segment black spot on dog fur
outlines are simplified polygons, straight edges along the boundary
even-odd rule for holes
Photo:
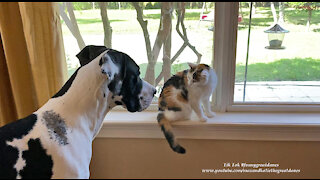
[[[139,76],[140,74],[139,67],[134,61],[131,57],[124,53],[119,52],[114,50],[109,50],[108,54],[113,62],[120,68],[120,73],[119,71],[118,77],[115,76],[114,80],[110,82],[109,86],[108,87],[111,92],[116,95],[122,96],[122,97],[121,101],[125,104],[128,111],[131,112],[135,112],[141,109],[140,101],[139,99],[139,95],[142,89],[142,81],[140,77]],[[120,86],[120,91],[118,94],[117,90],[119,90],[118,86],[119,88]],[[120,79],[121,81],[121,86],[119,85]]]
[[[55,94],[52,98],[54,98],[59,97],[63,95],[68,91],[72,84],[78,72],[78,70],[81,68],[78,68],[68,80],[64,85],[59,91],[59,92]]]
[[[60,90],[59,92],[55,94],[52,98],[60,97],[61,96],[65,94],[71,86],[78,72],[78,70],[84,66],[89,63],[98,56],[105,51],[109,49],[104,46],[99,46],[89,45],[82,49],[76,56],[79,60],[81,67],[78,68],[68,80]]]
[[[105,51],[109,49],[108,48],[104,46],[101,46],[89,45],[85,47],[75,56],[79,59],[81,66],[83,66],[89,63],[98,56]]]
[[[41,121],[46,125],[51,140],[52,139],[53,139],[61,145],[66,145],[68,144],[67,133],[67,127],[65,122],[64,119],[61,118],[60,115],[51,110],[52,111],[46,111],[43,113]]]
[[[22,157],[25,161],[26,165],[19,173],[22,179],[23,178],[33,178],[31,179],[38,178],[51,178],[51,177],[53,173],[52,171],[53,163],[51,156],[47,154],[45,149],[42,147],[41,142],[39,138],[35,139],[30,139],[28,142],[28,150],[22,152]]]
[[[24,136],[28,134],[33,128],[37,120],[37,115],[33,114],[30,115],[22,119],[16,121],[12,123],[6,125],[2,127],[0,127],[0,179],[13,179],[17,177],[17,173],[15,168],[14,167],[18,159],[19,155],[18,150],[15,148],[6,144],[7,141],[11,141],[16,138],[16,139],[20,139]]]

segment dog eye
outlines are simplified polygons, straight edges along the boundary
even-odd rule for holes
[[[143,100],[143,97],[141,95],[140,100]]]

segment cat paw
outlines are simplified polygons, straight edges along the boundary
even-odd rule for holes
[[[201,119],[200,117],[200,122],[207,122],[208,120],[208,118],[206,117],[202,117]]]
[[[216,113],[212,112],[209,112],[207,116],[210,118],[212,118],[216,116]]]

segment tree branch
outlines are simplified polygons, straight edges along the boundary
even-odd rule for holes
[[[103,24],[104,32],[104,45],[109,48],[112,48],[112,28],[110,24],[110,22],[108,18],[107,9],[107,2],[98,2],[100,8],[100,12]]]
[[[199,64],[201,60],[202,54],[199,53],[194,46],[191,45],[188,39],[186,29],[184,24],[185,10],[185,3],[183,2],[178,2],[177,5],[176,11],[178,15],[176,27],[176,30],[179,35],[183,40],[184,42],[183,44],[171,60],[171,65],[176,60],[187,46],[189,46],[197,56],[198,57],[197,62]],[[157,86],[160,82],[162,79],[164,74],[164,70],[162,68],[162,70],[156,79],[155,85]],[[179,28],[179,25],[181,25],[183,31],[183,35],[181,32]]]
[[[74,13],[72,2],[66,2],[67,10],[69,14],[70,20],[64,11],[63,5],[59,7],[60,11],[60,14],[63,19],[66,23],[67,26],[73,35],[76,39],[78,43],[80,50],[84,48],[85,46],[85,44],[79,30],[78,26]]]

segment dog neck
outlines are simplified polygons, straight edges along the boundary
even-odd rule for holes
[[[112,99],[112,94],[108,88],[108,79],[105,74],[101,73],[101,68],[99,65],[99,60],[105,52],[104,52],[85,66],[81,67],[78,71],[76,76],[67,92],[62,96],[50,99],[44,106],[37,111],[40,114],[46,111],[54,110],[54,112],[60,115],[62,119],[64,119],[66,124],[73,132],[78,131],[83,134],[90,139],[87,140],[92,141],[98,133],[103,124],[104,117],[115,105]]]

